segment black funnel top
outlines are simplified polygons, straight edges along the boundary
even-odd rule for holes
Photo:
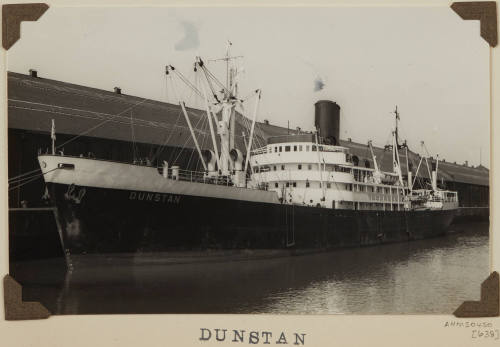
[[[319,142],[324,144],[337,145],[339,144],[340,122],[340,106],[334,102],[329,100],[321,100],[315,103],[315,125],[319,132]]]

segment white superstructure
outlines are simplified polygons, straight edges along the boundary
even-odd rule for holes
[[[404,187],[396,185],[376,184],[374,180],[374,169],[366,168],[353,165],[349,152],[346,147],[329,145],[320,145],[313,142],[283,142],[268,145],[252,152],[251,163],[253,170],[251,184],[276,192],[283,203],[325,207],[337,209],[378,210],[404,210]],[[387,177],[392,175],[386,172]]]
[[[394,160],[394,172],[385,172],[379,171],[375,156],[372,157],[376,168],[368,168],[354,165],[351,155],[346,147],[317,143],[317,134],[301,134],[271,138],[271,143],[251,152],[250,160],[252,171],[250,184],[252,187],[276,192],[281,202],[287,204],[312,206],[336,209],[393,211],[423,209],[450,209],[458,207],[458,198],[456,192],[438,189],[434,181],[432,189],[412,190],[413,183],[408,184],[408,180],[403,180],[399,166],[399,159]],[[408,177],[410,182],[412,178],[411,173]],[[394,148],[394,157],[398,155]],[[436,177],[435,170],[432,177]]]

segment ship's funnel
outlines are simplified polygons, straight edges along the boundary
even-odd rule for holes
[[[340,106],[334,102],[327,100],[321,100],[315,103],[315,126],[319,132],[319,140],[321,143],[333,145],[338,145],[339,141],[340,125]]]

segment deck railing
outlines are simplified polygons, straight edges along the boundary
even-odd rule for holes
[[[251,155],[267,154],[267,147],[265,146],[263,147],[261,147],[251,151]]]
[[[204,172],[179,169],[168,168],[166,178],[174,180],[199,183],[211,184],[229,186],[235,185],[230,176],[209,176]],[[158,167],[158,172],[163,176],[163,167]]]

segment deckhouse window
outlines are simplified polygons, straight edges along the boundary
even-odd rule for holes
[[[285,146],[285,152],[290,152],[291,147],[289,146]]]
[[[309,188],[310,186],[310,185],[309,181],[306,181],[306,188]]]
[[[274,171],[276,171],[276,165],[274,165],[273,168]]]
[[[299,151],[303,151],[303,146],[301,145],[299,145]]]
[[[328,182],[327,184],[327,188],[331,188],[331,183]]]
[[[296,181],[295,183],[294,181],[292,185],[294,186],[292,187],[294,187],[298,186],[297,185]]]
[[[300,164],[298,164],[298,170],[301,170],[302,169],[302,165]]]
[[[275,182],[275,188],[278,188],[278,184],[279,183]]]
[[[311,170],[312,169],[312,165],[310,164],[308,164],[308,170]]]
[[[316,151],[316,146],[314,145],[312,145],[312,151]]]
[[[278,152],[278,149],[275,145],[274,150],[274,152]]]
[[[293,151],[297,151],[297,146],[295,145],[294,144]]]
[[[310,151],[310,146],[308,145],[306,145],[306,151]]]
[[[282,152],[282,146],[279,146],[279,152]]]
[[[286,182],[286,187],[289,187],[289,182]]]
[[[285,170],[285,165],[281,165],[281,170]]]

